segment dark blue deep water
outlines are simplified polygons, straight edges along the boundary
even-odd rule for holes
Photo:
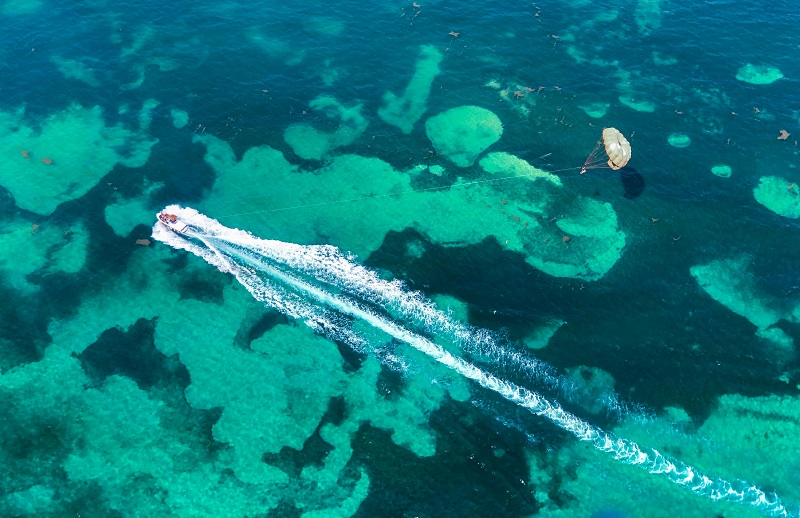
[[[291,318],[258,304],[228,275],[150,238],[155,213],[170,203],[185,205],[265,239],[338,246],[388,279],[400,279],[469,325],[496,333],[505,348],[542,361],[542,376],[526,375],[514,361],[466,355],[487,370],[560,402],[582,419],[731,483],[736,492],[756,485],[797,517],[800,500],[800,277],[800,72],[797,6],[792,2],[633,0],[610,4],[591,0],[363,2],[208,2],[0,0],[0,494],[0,516],[558,516],[760,516],[759,504],[684,486],[595,450],[552,424],[446,371],[408,359],[406,368],[314,334]],[[502,135],[470,165],[459,166],[425,130],[429,118],[461,106],[483,107],[502,121]],[[633,156],[626,169],[578,171],[605,127],[617,127],[630,141]],[[479,160],[493,152],[506,152],[561,179],[550,191],[513,169],[491,174]],[[504,232],[523,221],[544,230],[517,247]],[[405,99],[394,105],[408,131],[385,114],[393,96]],[[452,125],[451,142],[471,124],[465,120]],[[305,128],[300,140],[289,139],[289,128]],[[386,348],[402,358],[403,348],[387,340]]]

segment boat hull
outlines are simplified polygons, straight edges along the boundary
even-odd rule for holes
[[[169,215],[163,213],[159,213],[157,217],[158,217],[158,221],[172,231],[179,234],[184,234],[190,227],[185,223],[176,218],[170,219]]]

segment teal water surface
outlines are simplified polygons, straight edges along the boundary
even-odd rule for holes
[[[352,323],[353,330],[382,343],[377,356],[311,331],[277,309],[260,305],[228,275],[150,238],[157,210],[175,202],[261,237],[306,245],[333,244],[389,279],[400,279],[464,323],[494,333],[502,347],[538,364],[533,374],[514,359],[465,352],[466,360],[559,402],[582,419],[734,483],[776,492],[794,517],[800,504],[797,437],[800,420],[800,371],[795,347],[800,337],[800,179],[797,174],[800,109],[797,12],[791,2],[549,1],[518,4],[487,2],[152,2],[0,0],[0,291],[0,428],[0,516],[759,516],[758,505],[721,503],[593,450],[540,418],[418,358],[403,346]],[[631,141],[632,159],[625,170],[579,169],[606,126],[618,127]],[[435,136],[431,118],[465,105],[480,108]],[[454,155],[473,152],[477,133],[492,134],[493,113],[503,131],[463,164]],[[438,338],[422,321],[418,332]]]

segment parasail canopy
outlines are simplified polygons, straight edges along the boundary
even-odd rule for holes
[[[588,169],[609,167],[614,170],[620,169],[626,165],[631,157],[631,148],[630,144],[623,134],[614,127],[603,128],[601,139],[597,143],[594,149],[587,158],[581,170],[581,175]]]

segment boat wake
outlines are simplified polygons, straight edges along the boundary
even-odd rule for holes
[[[510,371],[520,374],[526,383],[552,387],[563,383],[550,368],[534,359],[501,346],[493,333],[461,324],[439,310],[419,293],[408,290],[400,281],[384,279],[332,246],[306,246],[257,238],[242,230],[228,228],[193,209],[170,206],[164,210],[190,226],[183,234],[177,234],[158,222],[154,228],[153,237],[175,248],[189,251],[224,272],[232,274],[257,300],[291,317],[302,321],[319,333],[366,352],[375,352],[369,337],[352,328],[354,318],[408,345],[456,373],[518,406],[546,419],[559,428],[609,454],[618,462],[638,466],[655,475],[659,475],[699,495],[715,500],[735,501],[755,508],[771,516],[798,516],[787,510],[778,497],[743,481],[732,482],[703,474],[690,465],[602,430],[566,410],[557,402],[526,386],[493,373]],[[378,356],[390,366],[405,366],[407,359]]]

